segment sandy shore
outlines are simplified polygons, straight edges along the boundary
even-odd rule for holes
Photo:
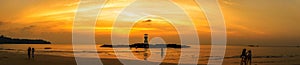
[[[0,65],[76,65],[76,62],[74,57],[69,57],[57,56],[47,55],[37,54],[35,58],[30,60],[28,59],[26,54],[10,52],[4,51],[0,51]],[[101,58],[102,63],[105,65],[122,65],[124,64],[120,63],[118,59],[113,59]],[[177,64],[163,63],[160,65],[175,65]],[[132,60],[126,60],[129,61],[137,61],[142,63],[144,61]],[[92,59],[91,57],[90,59]]]

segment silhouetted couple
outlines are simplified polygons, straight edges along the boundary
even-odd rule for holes
[[[29,47],[27,51],[28,53],[28,59],[33,58],[34,60],[34,56],[35,48],[33,48]]]
[[[242,58],[241,61],[241,65],[247,65],[249,63],[251,65],[252,61],[252,54],[251,50],[248,50],[248,51],[245,49],[244,48],[240,57]]]

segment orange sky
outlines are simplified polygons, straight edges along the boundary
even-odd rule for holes
[[[225,18],[227,27],[228,39],[229,44],[296,44],[300,42],[299,40],[298,42],[300,29],[297,25],[299,24],[300,19],[298,18],[300,14],[300,9],[296,7],[300,5],[300,0],[220,0],[220,4]],[[79,0],[44,0],[40,1],[34,0],[1,0],[0,3],[0,34],[12,37],[21,38],[39,38],[48,40],[54,43],[71,43],[72,24],[77,6],[78,6]],[[149,33],[153,37],[161,37],[165,39],[168,43],[179,43],[178,34],[172,25],[166,20],[162,18],[153,16],[154,17],[147,17],[137,22],[131,30],[130,37],[132,42],[141,42],[142,40],[143,33]],[[96,28],[96,43],[110,43],[110,36],[113,22],[125,7],[136,0],[108,0],[106,4],[102,9],[102,13],[99,14]],[[210,29],[206,19],[203,13],[196,3],[192,0],[172,0],[188,14],[197,27],[198,35],[200,39],[201,43],[210,43]],[[99,7],[94,7],[90,1],[85,3],[91,3],[91,6],[81,11],[91,10]],[[174,12],[170,12],[165,14],[167,16],[175,16],[181,14]],[[142,15],[130,12],[128,16]],[[179,25],[190,26],[183,21]],[[162,4],[157,4],[154,2],[148,2],[154,5],[164,5]],[[127,29],[129,28],[123,27],[118,27],[118,29]],[[148,22],[143,22],[148,20],[152,20]],[[191,31],[188,28],[187,31]],[[164,11],[162,10],[156,10],[159,11]],[[127,24],[126,22],[123,24]]]

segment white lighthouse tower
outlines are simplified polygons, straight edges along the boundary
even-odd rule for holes
[[[144,34],[144,44],[148,44],[148,34]]]

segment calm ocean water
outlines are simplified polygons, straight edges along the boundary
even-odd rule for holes
[[[251,50],[252,50],[253,58],[253,65],[257,64],[258,65],[300,65],[300,51],[299,53],[300,48],[298,47],[257,47],[239,46],[235,46],[229,45],[225,47],[227,47],[225,56],[223,64],[226,65],[239,65],[240,61],[239,57],[242,50],[244,48]],[[26,53],[27,48],[29,47],[33,47],[36,49],[36,53],[39,54],[54,55],[58,56],[73,57],[73,52],[78,53],[80,53],[80,57],[85,57],[90,58],[89,54],[93,53],[88,51],[90,50],[72,50],[72,45],[70,44],[1,44],[0,47],[1,51],[5,51],[22,53]],[[162,61],[159,59],[163,59],[163,62],[172,63],[177,63],[180,57],[181,49],[167,48],[162,50],[166,50],[166,52],[161,53],[162,49],[158,48],[151,49],[151,52],[149,48],[147,52],[146,52],[141,48],[137,49],[133,48],[129,49],[130,48],[118,48],[118,51],[122,51],[121,52],[122,59],[140,60],[144,61],[147,57],[147,61],[156,62]],[[205,64],[208,62],[208,58],[211,57],[217,57],[215,56],[210,56],[210,45],[205,45],[197,46],[189,45],[193,47],[184,49],[189,51],[186,53],[197,51],[196,47],[200,47],[200,57],[198,63],[199,64]],[[98,53],[101,58],[116,58],[114,51],[112,48],[104,48],[98,47],[101,45],[94,46],[97,47]],[[182,57],[184,58],[193,58],[194,56],[192,53],[191,55],[186,55]],[[129,58],[129,53],[133,53],[136,58],[130,57]],[[191,63],[189,62],[191,61],[187,60],[183,63]],[[51,49],[43,49],[47,47],[53,48]],[[213,59],[216,60],[222,60],[220,59]],[[148,53],[146,56],[144,54]],[[165,55],[167,56],[161,56],[163,55],[161,54]]]

